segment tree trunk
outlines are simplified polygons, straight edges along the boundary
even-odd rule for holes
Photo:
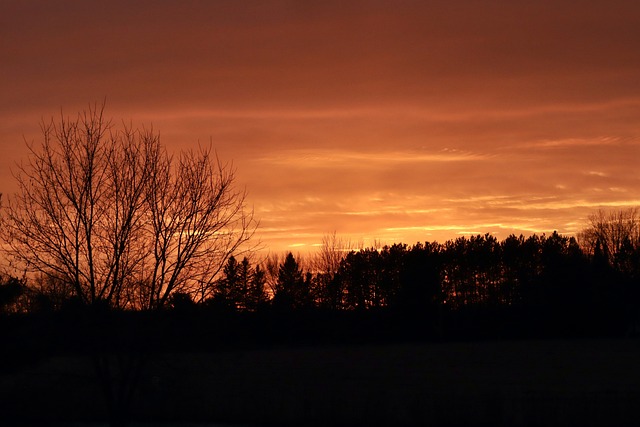
[[[146,359],[141,353],[119,351],[114,353],[96,353],[92,355],[92,359],[97,378],[100,384],[105,400],[109,425],[113,427],[126,427],[129,423],[135,396]]]

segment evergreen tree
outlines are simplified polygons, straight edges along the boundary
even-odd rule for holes
[[[238,303],[239,291],[238,291],[241,279],[240,274],[241,267],[233,256],[230,256],[223,270],[223,277],[217,280],[213,299],[216,304],[229,308],[237,308]]]
[[[274,300],[274,305],[280,308],[287,309],[296,309],[309,305],[310,295],[307,282],[305,281],[303,273],[292,253],[288,253],[283,264],[280,265],[278,271],[278,278],[275,291]]]
[[[236,303],[238,308],[242,310],[247,309],[247,305],[251,278],[253,271],[248,259],[244,257],[238,268],[238,280],[236,292],[236,296],[237,300]]]
[[[266,279],[265,271],[258,266],[252,271],[246,302],[246,308],[251,311],[255,311],[259,309],[267,303],[268,297],[265,289]]]

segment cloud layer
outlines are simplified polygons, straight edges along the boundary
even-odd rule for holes
[[[356,240],[404,241],[443,240],[470,233],[576,232],[594,209],[640,205],[640,20],[640,3],[628,1],[543,1],[437,2],[407,1],[303,2],[271,1],[62,2],[8,0],[0,5],[0,124],[0,192],[9,193],[14,189],[8,167],[26,154],[22,138],[38,141],[38,120],[60,113],[72,114],[106,97],[109,115],[139,124],[152,122],[170,149],[188,148],[210,140],[222,158],[234,161],[239,184],[245,186],[261,224],[259,235],[269,249],[312,248],[324,234],[335,231]]]

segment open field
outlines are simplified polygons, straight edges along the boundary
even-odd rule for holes
[[[264,425],[406,425],[465,426],[640,425],[640,341],[620,340],[586,340],[470,342],[276,348],[257,350],[228,350],[215,353],[163,354],[151,358],[143,377],[134,412],[142,419],[150,421],[223,422]],[[105,410],[88,361],[74,357],[56,357],[0,378],[0,398],[2,413],[10,418],[35,421],[94,420]]]

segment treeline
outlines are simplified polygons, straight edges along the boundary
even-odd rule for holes
[[[254,310],[260,308],[281,311],[313,310],[362,312],[382,310],[429,315],[434,323],[442,316],[463,318],[471,313],[477,316],[509,316],[509,320],[529,323],[529,328],[542,327],[585,332],[618,330],[632,332],[636,324],[640,291],[640,248],[627,242],[615,251],[605,251],[602,242],[596,242],[592,251],[580,246],[575,238],[554,233],[550,235],[511,236],[501,241],[489,234],[460,238],[442,243],[396,244],[379,248],[367,248],[349,252],[342,257],[334,270],[322,269],[322,263],[315,263],[316,271],[305,271],[290,252],[279,265],[269,284],[268,274],[258,266],[254,270],[245,258],[237,269],[238,262],[232,257],[226,266],[213,300],[219,305],[235,310]],[[233,291],[229,284],[237,284]]]
[[[186,313],[192,311],[226,313],[352,313],[351,320],[366,313],[398,313],[402,316],[420,316],[421,334],[445,334],[454,329],[478,330],[483,327],[509,332],[551,334],[555,331],[564,331],[575,335],[635,333],[639,323],[640,271],[640,237],[636,209],[607,214],[600,212],[590,218],[590,225],[575,238],[553,233],[549,235],[510,236],[502,241],[489,234],[458,238],[444,243],[430,242],[411,245],[401,244],[347,251],[335,237],[326,240],[318,255],[303,263],[290,252],[283,258],[272,257],[261,263],[252,263],[246,256],[240,261],[232,256],[228,259],[209,296],[176,291],[164,307]],[[63,283],[47,278],[30,284],[7,276],[0,288],[0,309],[5,312],[55,311],[74,304],[74,296]]]
[[[612,212],[599,211],[589,217],[588,225],[575,237],[564,236],[555,232],[549,235],[510,236],[502,241],[489,234],[458,238],[444,243],[428,242],[410,246],[405,244],[345,251],[343,245],[334,237],[325,240],[319,254],[305,262],[306,268],[290,253],[280,262],[268,262],[264,268],[256,267],[256,280],[247,282],[247,271],[253,271],[247,260],[239,274],[234,259],[229,260],[220,283],[252,283],[239,287],[238,300],[226,299],[234,293],[218,292],[215,297],[226,301],[225,306],[240,310],[262,307],[280,311],[320,310],[334,312],[386,311],[421,316],[432,330],[451,328],[453,323],[470,330],[488,322],[494,323],[484,326],[516,333],[542,334],[565,333],[576,335],[635,334],[640,322],[640,225],[637,208]],[[256,295],[261,295],[260,303],[256,305]]]

